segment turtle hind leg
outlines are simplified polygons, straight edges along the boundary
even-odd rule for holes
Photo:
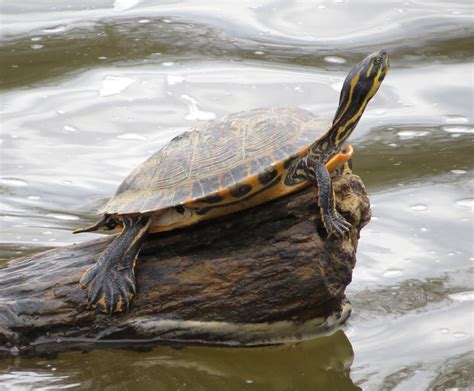
[[[124,229],[105,250],[99,257],[96,264],[86,270],[83,275],[80,281],[81,288],[87,289],[88,300],[90,308],[95,308],[102,312],[109,313],[120,312],[128,309],[130,302],[136,293],[135,276],[134,272],[135,260],[146,237],[151,220],[147,217],[142,216],[137,218],[125,217],[123,220]]]

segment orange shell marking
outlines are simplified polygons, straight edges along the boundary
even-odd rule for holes
[[[330,173],[341,167],[348,161],[352,158],[353,152],[353,147],[349,145],[345,145],[342,151],[333,156],[326,164],[326,167]]]
[[[152,215],[152,223],[149,232],[151,233],[168,231],[179,228],[195,224],[198,222],[215,218],[221,216],[230,214],[259,205],[271,200],[276,199],[304,188],[310,185],[309,181],[302,182],[298,185],[289,187],[284,184],[284,174],[281,178],[276,185],[262,192],[258,192],[259,188],[258,176],[253,176],[248,178],[245,183],[252,184],[252,188],[256,189],[255,195],[248,198],[239,199],[232,197],[228,188],[220,190],[217,194],[223,197],[222,202],[217,203],[218,207],[214,207],[201,201],[190,200],[183,204],[191,214],[181,219],[173,207],[163,211],[163,214]],[[333,172],[350,160],[353,154],[353,149],[350,145],[346,145],[343,150],[332,157],[326,164],[328,171]],[[279,162],[273,166],[280,173],[285,173],[284,162]],[[204,214],[197,214],[193,210],[207,207],[211,210]],[[167,212],[175,215],[178,219],[173,222],[173,217],[169,220],[165,216]],[[168,224],[163,220],[167,220]]]

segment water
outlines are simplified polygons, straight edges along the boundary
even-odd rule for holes
[[[362,232],[354,278],[347,292],[355,309],[346,327],[333,335],[290,346],[241,349],[190,347],[179,349],[161,347],[145,352],[106,349],[85,354],[70,351],[53,358],[16,358],[0,360],[0,389],[170,389],[216,390],[321,389],[444,389],[473,387],[473,311],[472,241],[474,92],[472,42],[474,34],[472,1],[446,1],[280,1],[226,2],[225,9],[215,1],[177,1],[157,2],[141,0],[64,1],[48,2],[36,0],[6,4],[2,8],[2,105],[0,203],[2,264],[13,257],[97,237],[91,233],[73,237],[70,230],[94,221],[94,210],[109,197],[126,174],[172,137],[200,121],[255,107],[293,105],[322,113],[334,113],[342,81],[351,66],[367,54],[384,47],[391,55],[392,70],[351,138],[355,151],[355,172],[363,177],[371,197],[374,219]]]

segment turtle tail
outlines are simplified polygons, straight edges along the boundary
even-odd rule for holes
[[[73,231],[73,234],[96,231],[103,227],[104,227],[109,230],[111,230],[115,228],[118,224],[117,223],[111,216],[107,215],[103,215],[101,219],[92,225],[87,227],[81,228],[79,228]]]

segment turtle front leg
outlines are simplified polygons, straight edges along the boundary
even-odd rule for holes
[[[137,218],[126,217],[122,219],[124,227],[122,231],[105,250],[98,259],[95,265],[87,269],[80,280],[80,284],[82,288],[87,289],[89,306],[102,312],[109,313],[120,312],[128,309],[130,302],[136,293],[135,277],[134,270],[135,262],[141,247],[146,237],[151,220],[147,217],[142,216]]]
[[[320,208],[322,220],[329,237],[333,235],[340,237],[349,232],[352,227],[350,223],[346,221],[344,217],[337,211],[334,192],[331,179],[330,174],[324,164],[308,156],[303,163],[302,166],[305,175],[310,181],[316,185],[318,192],[318,204]]]

